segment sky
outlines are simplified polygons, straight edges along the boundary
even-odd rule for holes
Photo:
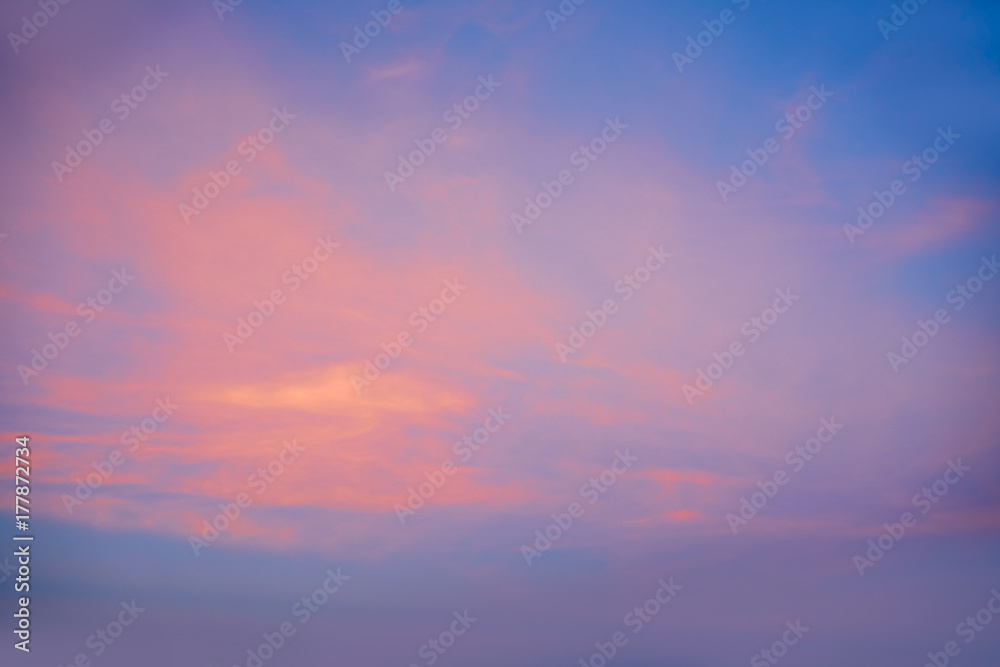
[[[7,51],[0,58],[0,194],[0,467],[6,499],[14,495],[16,437],[30,437],[30,530],[4,529],[0,565],[4,665],[278,667],[303,665],[689,667],[741,664],[995,667],[1000,656],[1000,344],[1000,126],[1000,6],[984,1],[883,2],[475,0],[78,2],[10,0],[0,10]],[[30,591],[16,592],[18,540],[30,534]],[[18,649],[13,614],[30,593],[30,652]]]

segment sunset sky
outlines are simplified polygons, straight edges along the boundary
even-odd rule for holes
[[[809,629],[780,659],[783,666],[923,666],[954,640],[960,667],[996,667],[1000,652],[1000,263],[1000,51],[1000,5],[979,1],[882,2],[411,0],[336,2],[50,0],[57,13],[33,26],[39,0],[11,0],[0,9],[8,49],[0,60],[3,148],[0,226],[0,423],[3,479],[13,479],[15,436],[31,436],[32,653],[12,648],[13,546],[0,548],[5,665],[69,666],[81,654],[100,667],[252,667],[266,634],[295,629],[262,665],[604,667],[758,665],[797,622]],[[132,601],[144,610],[113,644],[92,639]],[[997,618],[974,633],[961,624],[994,600]],[[454,644],[438,651],[427,643],[451,631]]]

